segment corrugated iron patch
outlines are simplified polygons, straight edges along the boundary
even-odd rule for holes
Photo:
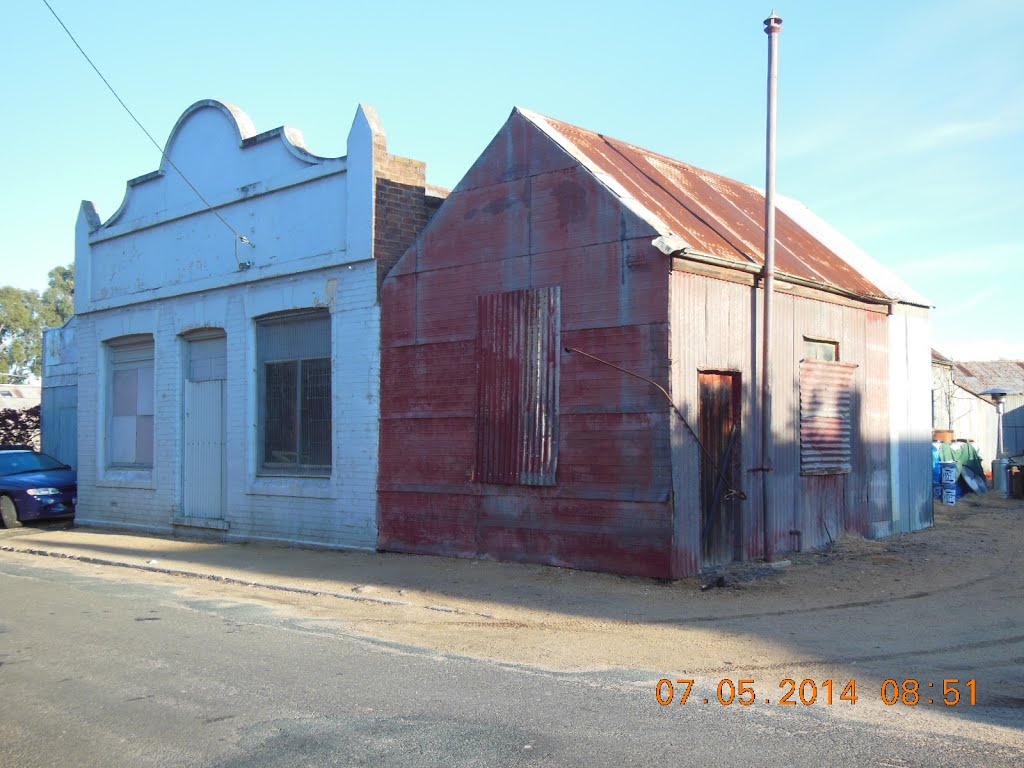
[[[802,475],[816,475],[848,473],[852,471],[852,456],[851,447],[853,392],[852,384],[856,364],[805,360],[800,362],[800,459]]]
[[[532,485],[554,485],[557,465],[560,313],[560,289],[556,286],[485,295],[479,298],[477,459],[475,479],[479,482]]]

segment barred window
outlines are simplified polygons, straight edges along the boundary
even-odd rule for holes
[[[106,463],[112,467],[149,469],[153,467],[154,444],[154,344],[152,335],[139,335],[106,341],[109,366],[109,381],[107,402]]]
[[[257,320],[257,351],[260,397],[260,473],[265,474],[295,474],[325,476],[330,474],[332,461],[331,366],[330,314],[324,309]]]

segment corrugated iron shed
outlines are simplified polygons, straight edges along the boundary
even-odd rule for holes
[[[770,505],[752,473],[763,470],[756,444],[763,417],[756,398],[759,362],[764,195],[751,187],[584,129],[517,109],[453,191],[423,234],[389,274],[382,288],[382,371],[378,546],[383,550],[516,560],[656,577],[692,576],[709,564],[761,556],[766,532],[775,553],[825,544],[840,531],[881,536],[930,524],[928,475],[930,422],[904,407],[929,381],[926,303],[837,236],[825,243],[826,229],[809,215],[779,215],[777,263],[789,284],[776,301],[778,356]],[[838,360],[800,375],[806,342],[819,339],[837,344]],[[677,416],[696,427],[721,455],[708,462]],[[736,461],[728,483],[728,510],[713,466]],[[554,290],[560,299],[526,311],[525,297]]]

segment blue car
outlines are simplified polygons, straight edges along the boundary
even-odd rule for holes
[[[72,468],[45,454],[40,453],[28,446],[0,446],[0,520],[5,528],[19,527],[23,522],[73,516],[77,499],[77,475]]]

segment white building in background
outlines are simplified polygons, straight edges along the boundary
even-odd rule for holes
[[[208,99],[188,108],[173,128],[159,169],[129,181],[123,205],[104,222],[89,201],[82,204],[76,231],[76,318],[70,329],[50,331],[47,346],[56,367],[47,372],[54,387],[77,385],[78,522],[87,525],[241,539],[265,539],[317,545],[373,548],[376,543],[376,488],[378,455],[380,314],[379,281],[430,217],[440,200],[425,190],[423,163],[387,155],[384,134],[372,109],[360,106],[351,127],[345,157],[321,158],[305,149],[300,133],[284,127],[258,134],[247,116],[234,106]]]
[[[952,432],[955,440],[971,441],[986,467],[996,456],[998,416],[995,406],[992,402],[965,388],[961,384],[963,376],[954,369],[960,364],[945,357],[939,352],[932,350],[932,373],[933,377],[932,396],[933,430]],[[977,391],[983,391],[984,387],[976,387]]]

